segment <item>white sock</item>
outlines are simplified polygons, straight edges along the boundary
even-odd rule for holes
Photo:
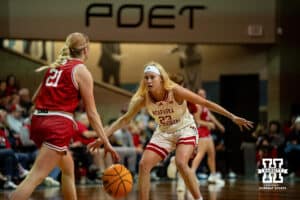
[[[202,195],[200,198],[194,200],[203,200],[203,199]]]

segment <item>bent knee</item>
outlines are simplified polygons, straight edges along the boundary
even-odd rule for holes
[[[153,167],[148,163],[147,162],[142,160],[142,161],[139,162],[139,172],[141,173],[145,173],[150,172]]]
[[[181,171],[188,167],[188,162],[184,160],[178,159],[176,159],[176,165],[179,171]]]

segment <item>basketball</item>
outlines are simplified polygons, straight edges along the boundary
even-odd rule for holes
[[[103,185],[105,191],[111,196],[117,198],[123,197],[125,196],[132,190],[133,180],[132,176],[130,172],[124,165],[118,164],[114,164],[105,170],[102,177]]]

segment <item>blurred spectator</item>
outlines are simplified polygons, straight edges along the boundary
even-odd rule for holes
[[[10,109],[10,103],[12,98],[10,97],[12,96],[3,96],[5,97],[0,97],[0,109],[3,109],[7,111]]]
[[[99,65],[102,69],[102,81],[106,83],[109,83],[111,76],[114,80],[114,85],[119,87],[120,85],[120,62],[122,57],[121,54],[120,43],[115,42],[112,42],[108,43],[103,43],[101,44],[102,54],[99,61]]]
[[[95,132],[88,129],[90,125],[87,117],[86,113],[77,113],[76,120],[77,127],[76,134],[73,136],[71,145],[70,146],[70,150],[71,150],[75,165],[76,177],[80,184],[84,184],[91,181],[96,179],[97,169],[94,164],[94,160],[95,158],[102,159],[98,156],[94,156],[88,151],[86,147],[90,142],[94,141],[97,135]]]
[[[5,92],[6,96],[11,96],[9,95],[17,94],[17,92],[19,88],[17,83],[16,76],[12,74],[11,74],[7,76],[6,81],[6,88]]]
[[[22,115],[23,109],[17,104],[15,104],[11,106],[11,110],[10,111],[7,115],[6,119],[6,123],[9,129],[12,131],[15,138],[20,138],[20,135],[23,130],[22,131],[23,125],[23,120]]]
[[[6,94],[6,81],[2,80],[0,80],[0,98],[4,97]]]
[[[120,156],[120,162],[123,164],[128,167],[132,174],[136,174],[136,172],[137,152],[133,142],[133,138],[131,134],[128,129],[129,129],[129,126],[125,127],[127,128],[123,128],[116,131],[112,136],[115,142],[115,147],[114,147],[119,154]]]
[[[263,137],[257,145],[257,155],[256,153],[257,166],[259,169],[262,165],[262,159],[265,158],[276,158],[276,153],[275,155],[272,147],[270,144],[268,137]]]
[[[12,181],[13,177],[18,176],[19,178],[23,178],[29,172],[23,168],[18,161],[17,157],[13,149],[11,149],[11,145],[8,138],[9,133],[7,129],[5,127],[5,119],[7,114],[5,110],[0,110],[0,166],[1,170],[6,177],[5,176],[5,181],[3,187],[5,189],[15,189],[16,187],[15,183],[13,182]]]
[[[216,155],[216,171],[220,171],[223,175],[226,174],[226,148],[224,142],[224,134],[218,131],[214,131],[212,134],[212,136],[214,140]]]
[[[30,113],[30,109],[32,108],[33,104],[31,100],[30,93],[28,88],[23,88],[19,90],[19,95],[20,99],[19,103],[21,107],[23,110],[22,116],[25,118],[29,117]]]
[[[144,140],[142,137],[142,131],[144,127],[144,125],[141,125],[141,122],[133,121],[132,121],[129,126],[129,131],[132,135],[133,142],[136,152],[137,155],[136,160],[135,172],[138,173],[138,164],[142,156],[142,155],[144,148],[143,146]]]
[[[5,189],[14,189],[18,186],[13,182],[12,183],[12,178],[14,177],[17,164],[17,160],[14,154],[14,152],[10,147],[9,141],[7,137],[7,133],[5,130],[1,129],[0,130],[0,171],[2,171],[5,177],[5,181],[3,187]]]
[[[147,127],[149,119],[150,119],[150,115],[148,114],[146,109],[144,108],[136,115],[135,120],[135,121],[139,123],[140,128],[145,129]]]
[[[268,135],[270,143],[271,146],[276,153],[276,157],[283,157],[285,139],[283,134],[281,131],[281,126],[279,121],[271,121],[269,122]]]
[[[300,167],[300,124],[300,116],[299,116],[295,119],[294,124],[292,131],[288,136],[287,138],[287,142],[286,146],[285,151],[287,157],[288,163],[288,170],[290,174],[291,178],[292,177],[299,171]]]
[[[280,128],[281,127],[279,122],[277,121],[270,121],[268,127],[267,132],[264,132],[263,126],[259,124],[258,125],[256,129],[252,134],[252,136],[257,138],[256,144],[257,148],[256,156],[257,166],[261,167],[263,158],[272,158],[283,157],[283,152],[284,144],[285,140]]]
[[[42,52],[41,59],[45,61],[49,60],[47,59],[46,46],[46,41],[44,40],[42,40]]]
[[[29,55],[31,51],[32,40],[24,40],[23,43],[23,49],[24,53]]]
[[[198,88],[201,88],[201,66],[202,58],[201,54],[197,48],[197,44],[187,44],[185,45],[180,45],[177,47],[171,50],[170,53],[172,53],[179,52],[180,66],[182,68],[184,76],[184,86],[195,92]]]
[[[150,119],[148,122],[146,129],[144,130],[145,134],[145,141],[143,145],[143,147],[144,149],[150,140],[155,130],[157,125],[154,120],[155,119]]]
[[[260,137],[263,137],[265,133],[266,130],[265,129],[264,125],[260,123],[259,122],[256,126],[255,130],[253,131],[251,135],[252,135],[253,139],[257,142],[259,139],[263,139]]]

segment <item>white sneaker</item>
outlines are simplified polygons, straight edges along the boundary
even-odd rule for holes
[[[11,181],[6,181],[3,186],[3,189],[16,189],[17,187],[17,185]]]
[[[178,174],[177,185],[177,189],[176,187],[177,192],[185,192],[186,190],[186,186],[183,179],[180,174]]]
[[[208,182],[212,184],[225,185],[225,181],[219,177],[215,174],[211,174],[208,178]]]
[[[185,193],[181,192],[177,192],[176,195],[177,193],[177,199],[180,200],[185,200]]]
[[[208,177],[209,176],[205,173],[198,173],[197,175],[198,179],[203,180],[207,179]]]
[[[216,172],[215,174],[218,179],[221,179],[222,176],[220,172]]]
[[[228,178],[233,179],[237,178],[236,177],[236,174],[234,172],[230,171],[228,174]]]
[[[47,177],[45,178],[43,183],[47,186],[52,186],[56,187],[60,186],[60,182],[59,182],[55,180],[51,177]]]
[[[176,177],[177,169],[175,161],[175,156],[173,156],[170,160],[170,162],[167,168],[167,174],[168,178],[173,179],[177,178]]]
[[[224,186],[225,185],[225,181],[222,179],[216,179],[216,183],[217,185]]]
[[[294,179],[296,175],[295,172],[291,172],[289,175],[290,180],[291,179]]]
[[[214,193],[212,192],[217,193],[218,193],[222,190],[223,186],[218,184],[209,184],[208,187],[208,191]]]
[[[153,181],[159,181],[160,179],[160,177],[158,177],[155,171],[152,171],[150,174],[150,179]]]
[[[208,182],[211,183],[215,183],[216,177],[212,174],[210,174],[208,178]]]

